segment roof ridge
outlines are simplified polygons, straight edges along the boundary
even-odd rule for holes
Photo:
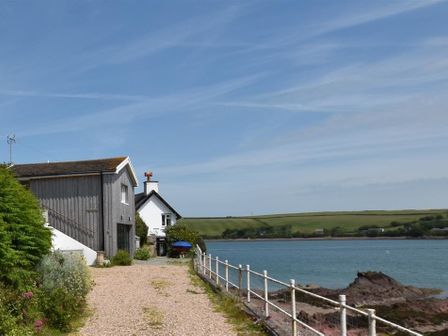
[[[88,162],[99,161],[113,160],[120,159],[123,161],[129,157],[127,156],[119,156],[115,157],[103,158],[98,159],[78,160],[63,161],[45,162],[28,163],[20,164],[14,164],[15,167],[19,166],[32,165],[41,165],[39,164],[45,165],[49,164],[78,163]]]

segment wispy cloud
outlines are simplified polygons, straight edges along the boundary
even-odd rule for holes
[[[121,105],[117,107],[85,114],[80,116],[65,118],[49,122],[47,120],[44,126],[35,125],[30,129],[22,129],[21,133],[25,136],[71,132],[84,129],[95,128],[98,123],[109,126],[116,125],[120,126],[132,122],[137,118],[141,118],[145,119],[168,113],[184,113],[198,107],[203,108],[212,102],[213,99],[220,97],[242,88],[252,83],[266,74],[258,74],[256,75],[242,77],[205,87],[201,86],[170,95],[154,97],[101,94],[43,94],[44,97],[48,96],[52,98],[112,99],[113,100],[132,100],[130,104]]]
[[[197,44],[201,44],[201,38],[208,35],[214,30],[219,29],[223,26],[227,25],[237,18],[241,13],[243,6],[232,5],[223,10],[201,17],[195,17],[160,30],[151,32],[123,44],[107,46],[101,49],[81,55],[87,68],[110,64],[119,64],[137,60],[175,47],[179,47]]]
[[[365,8],[358,12],[351,11],[346,15],[328,21],[315,26],[316,28],[312,35],[314,36],[323,34],[364,24],[409,12],[442,3],[447,1],[445,0],[415,0],[413,1],[390,1],[382,2],[377,7],[378,3],[367,9]]]
[[[6,96],[23,97],[53,98],[85,99],[106,100],[131,101],[142,101],[150,99],[148,96],[134,95],[110,94],[92,93],[67,93],[47,92],[33,91],[11,90],[0,90],[0,95]]]
[[[384,106],[401,102],[405,102],[417,96],[421,96],[428,92],[437,93],[443,91],[444,87],[448,86],[448,62],[446,58],[447,46],[438,44],[438,49],[433,49],[432,40],[421,42],[420,47],[392,57],[377,61],[365,62],[360,62],[332,70],[320,76],[311,78],[307,80],[300,79],[299,84],[290,86],[274,91],[270,91],[249,96],[237,101],[221,101],[223,105],[258,109],[262,108],[298,112],[353,112],[360,113],[371,110],[374,106]]]
[[[316,39],[322,38],[326,35],[345,29],[349,29],[364,24],[370,23],[406,13],[423,9],[442,3],[446,3],[447,0],[417,0],[413,1],[395,1],[368,3],[363,3],[359,6],[352,6],[349,8],[343,8],[339,14],[331,13],[332,17],[320,17],[320,19],[314,19],[307,24],[299,25],[294,29],[283,30],[276,31],[268,38],[263,39],[263,41],[229,51],[223,54],[226,57],[235,57],[242,54],[254,54],[254,59],[247,63],[247,67],[251,68],[273,62],[278,62],[278,59],[286,59],[301,66],[313,65],[324,63],[328,58],[328,53],[339,48],[350,47],[350,45],[326,41],[316,43]],[[446,41],[438,39],[433,43],[443,43]],[[363,42],[373,47],[372,43]]]

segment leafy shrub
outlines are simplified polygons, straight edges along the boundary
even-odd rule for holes
[[[171,248],[171,244],[177,241],[185,241],[191,243],[193,247],[197,244],[201,249],[204,253],[206,251],[206,247],[205,243],[199,233],[195,231],[189,229],[186,225],[182,224],[178,224],[171,226],[165,230],[168,247],[168,256],[176,256],[175,251]]]
[[[27,312],[27,306],[30,302],[32,298],[27,298],[23,296],[16,290],[0,285],[0,335],[21,336],[34,335],[32,327],[27,322],[32,319]]]
[[[51,231],[44,227],[44,220],[37,199],[24,187],[16,180],[9,170],[0,166],[0,277],[0,281],[25,291],[33,281],[33,271],[35,267],[40,261],[42,257],[48,253],[51,247]]]
[[[63,254],[58,251],[45,257],[38,267],[40,291],[39,300],[40,309],[48,320],[49,324],[61,330],[69,330],[70,321],[81,313],[85,304],[85,299],[90,289],[92,284],[90,272],[83,258],[77,254]]]
[[[116,254],[112,259],[111,261],[113,265],[126,266],[131,265],[132,263],[132,259],[130,255],[127,251],[123,250],[118,250]]]
[[[136,234],[140,239],[140,246],[142,246],[146,244],[147,242],[148,231],[148,227],[147,226],[138,213],[136,213],[135,217],[135,221],[136,229],[135,227],[136,233]]]
[[[143,248],[138,248],[135,253],[134,258],[138,260],[148,260],[150,257],[150,252],[148,248],[142,247]]]

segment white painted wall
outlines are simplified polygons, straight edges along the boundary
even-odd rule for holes
[[[144,184],[144,189],[145,195],[148,195],[153,190],[158,193],[159,191],[159,182],[157,181],[145,181]]]
[[[164,233],[165,226],[162,226],[162,214],[167,213],[171,214],[171,225],[175,225],[176,221],[176,215],[167,207],[161,202],[157,196],[153,196],[144,203],[138,211],[140,216],[145,223],[148,227],[148,235],[155,235],[158,237],[165,237],[165,231]]]
[[[97,255],[96,251],[93,250],[58,230],[52,227],[47,224],[46,226],[52,231],[52,250],[59,250],[62,252],[66,252],[81,253],[84,257],[88,265],[94,265],[96,260]]]

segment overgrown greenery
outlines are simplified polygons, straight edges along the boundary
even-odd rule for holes
[[[0,335],[23,336],[34,335],[33,322],[40,319],[40,315],[37,313],[36,300],[32,297],[26,297],[19,291],[3,284],[0,284]]]
[[[0,335],[23,336],[40,334],[47,335],[60,335],[71,330],[83,315],[85,310],[85,298],[91,286],[90,274],[85,262],[79,255],[63,255],[59,252],[44,257],[38,268],[38,275],[34,280],[33,286],[26,293],[0,283]]]
[[[23,187],[5,167],[0,167],[0,335],[17,336],[40,335],[58,336],[70,329],[73,324],[84,312],[84,299],[90,287],[89,272],[85,263],[80,256],[67,256],[59,254],[50,254],[51,242],[51,231],[44,226],[44,220],[37,200],[27,189]]]
[[[177,241],[185,241],[191,243],[194,247],[197,243],[202,251],[206,252],[206,246],[204,241],[201,236],[197,232],[190,229],[185,225],[181,224],[177,224],[167,228],[165,232],[166,234],[166,239],[168,246],[168,255],[172,256],[176,256],[175,250],[171,249],[171,244]]]
[[[117,266],[128,266],[132,264],[132,259],[130,255],[127,251],[123,250],[118,250],[116,254],[111,260],[112,265]]]
[[[44,227],[44,220],[38,202],[34,196],[16,180],[8,170],[4,168],[0,168],[0,276],[0,280],[4,283],[25,291],[31,282],[33,277],[34,269],[44,255],[48,253],[51,247],[51,234],[50,230]]]
[[[89,270],[83,258],[77,254],[63,254],[59,252],[54,253],[44,257],[38,268],[39,276],[39,306],[44,315],[48,320],[50,325],[60,330],[66,331],[70,329],[70,323],[82,310],[85,304],[85,299],[91,288],[92,283]]]
[[[448,235],[446,231],[430,229],[448,227],[448,210],[404,210],[402,211],[366,211],[344,212],[324,212],[293,214],[286,214],[240,217],[190,218],[183,218],[178,224],[183,224],[196,231],[205,238],[223,238],[227,239],[244,238],[280,238],[301,237],[305,238],[316,237],[342,237],[383,236],[408,236],[412,237]],[[385,230],[375,230],[375,228]]]
[[[140,246],[142,246],[146,245],[147,241],[148,232],[148,228],[146,224],[145,224],[143,220],[137,212],[136,212],[135,216],[136,234],[140,239]]]
[[[193,285],[197,288],[199,288],[206,293],[216,310],[223,313],[236,331],[238,335],[257,336],[265,336],[267,334],[260,325],[254,323],[251,319],[242,309],[241,303],[236,299],[219,292],[214,292],[211,286],[203,281],[195,273],[192,266],[190,266],[190,277]],[[193,290],[189,291],[193,293],[197,292]]]
[[[151,257],[149,249],[146,247],[142,247],[137,249],[134,255],[134,259],[141,260],[147,260]]]

